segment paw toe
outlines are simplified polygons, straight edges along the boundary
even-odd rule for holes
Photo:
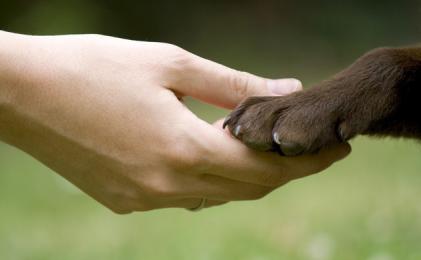
[[[282,153],[286,156],[297,156],[303,153],[304,151],[304,147],[301,145],[297,143],[292,142],[282,141],[279,145],[279,147]]]
[[[304,151],[304,147],[301,145],[295,142],[285,141],[281,140],[280,136],[278,132],[274,132],[273,135],[273,139],[276,144],[278,144],[280,152],[284,155],[287,156],[296,156],[302,154]]]

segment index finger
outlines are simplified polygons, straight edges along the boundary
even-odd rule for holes
[[[300,80],[294,79],[280,79],[276,80],[263,78],[249,73],[236,70],[198,56],[190,53],[185,53],[186,60],[183,67],[183,73],[177,72],[177,76],[173,78],[170,84],[172,89],[184,95],[188,95],[203,101],[222,107],[231,109],[235,107],[242,101],[250,96],[267,96],[275,94],[285,95],[302,88]]]

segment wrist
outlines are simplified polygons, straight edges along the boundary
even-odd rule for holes
[[[23,90],[24,85],[26,85],[25,75],[27,72],[23,65],[28,62],[29,42],[30,36],[23,35],[1,31],[0,29],[0,140],[6,141],[6,132],[10,132],[11,125],[9,124],[13,123],[13,115],[18,103],[17,98]]]
[[[22,84],[22,78],[26,72],[21,65],[25,63],[24,59],[28,52],[29,36],[22,35],[3,31],[0,31],[0,107],[9,106]]]

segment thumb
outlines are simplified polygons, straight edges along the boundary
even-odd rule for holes
[[[171,87],[175,90],[181,93],[221,107],[231,109],[235,107],[242,101],[248,97],[253,96],[285,95],[298,90],[302,89],[301,81],[294,79],[281,79],[275,80],[263,78],[246,72],[239,71],[200,57],[195,55],[191,54],[191,58],[182,74],[178,80],[176,85]]]

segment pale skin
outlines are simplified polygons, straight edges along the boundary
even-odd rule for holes
[[[286,94],[301,88],[299,81],[293,79],[271,80],[234,70],[192,54],[171,44],[133,41],[98,35],[32,36],[0,32],[0,140],[19,148],[48,166],[102,204],[118,214],[172,207],[181,208],[195,208],[203,197],[207,199],[206,208],[232,201],[257,199],[292,180],[321,171],[350,152],[350,147],[346,144],[322,151],[317,154],[291,158],[251,150],[222,130],[220,121],[212,125],[196,117],[179,99],[184,96],[190,96],[218,106],[231,109],[248,96]]]

